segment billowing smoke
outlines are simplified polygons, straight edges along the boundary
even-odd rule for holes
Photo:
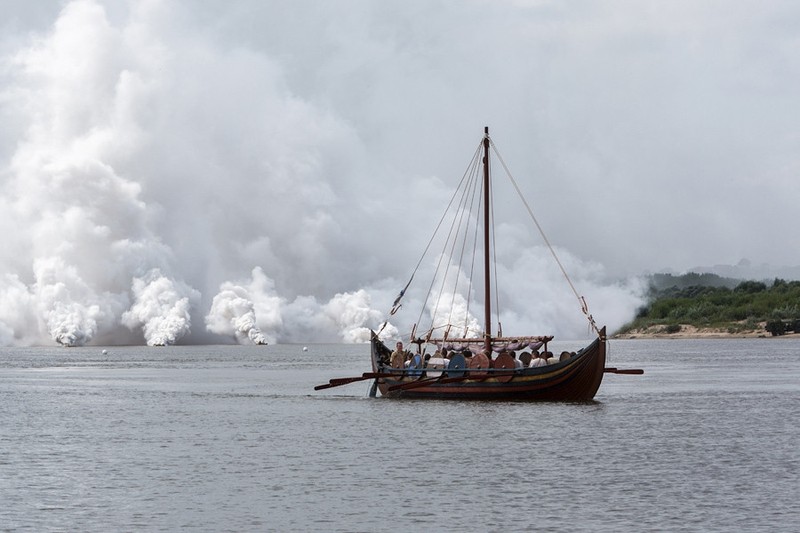
[[[497,276],[498,280],[513,279],[513,284],[499,282],[497,304],[500,308],[499,322],[505,335],[555,335],[560,338],[579,338],[591,334],[588,319],[582,312],[582,304],[579,298],[583,297],[599,326],[607,325],[610,332],[632,318],[631,312],[644,303],[645,287],[637,277],[620,282],[611,280],[602,265],[581,260],[565,249],[554,248],[570,279],[565,278],[547,247],[541,246],[527,248],[511,246],[499,263]]]
[[[443,156],[409,158],[438,164],[424,175],[417,166],[407,167],[394,141],[429,135],[431,150],[441,137],[415,125],[390,132],[383,125],[402,121],[384,114],[390,106],[364,101],[370,114],[360,117],[346,101],[360,103],[365,99],[330,78],[340,70],[327,62],[305,79],[300,63],[288,65],[281,38],[269,45],[237,40],[238,31],[224,36],[197,22],[194,3],[150,1],[126,3],[79,0],[67,3],[49,26],[3,39],[0,50],[0,229],[5,237],[0,256],[0,345],[145,343],[149,345],[224,342],[363,342],[384,324],[393,299],[427,236],[424,229],[441,207],[450,187],[433,174],[461,168],[472,148]],[[598,313],[606,303],[621,309],[610,321],[620,325],[635,308],[634,288],[610,285],[593,265],[574,264],[600,301],[593,302]],[[511,324],[538,324],[572,334],[575,323],[536,316],[536,305],[511,307],[502,319]],[[503,259],[503,273],[524,288],[532,271],[514,258]],[[405,334],[417,319],[396,317],[380,331],[385,339]],[[461,297],[445,304],[475,329]],[[536,304],[557,296],[545,285],[537,288]],[[410,290],[404,306],[421,303],[420,293]],[[342,54],[372,49],[344,46]],[[517,250],[530,249],[530,242],[518,242]]]
[[[141,328],[146,342],[149,346],[162,346],[175,344],[190,332],[191,323],[190,310],[190,303],[199,299],[199,293],[186,285],[163,276],[158,269],[154,269],[142,278],[134,278],[132,289],[134,300],[132,307],[122,315],[122,323],[130,329]]]
[[[442,334],[446,333],[449,338],[457,337],[462,338],[472,338],[480,336],[484,329],[476,318],[470,311],[468,305],[468,301],[461,293],[443,294],[439,305],[434,308],[432,303],[429,308],[430,315],[434,317],[432,328]]]
[[[384,315],[380,312],[371,308],[371,303],[369,294],[364,289],[351,293],[336,294],[323,308],[324,315],[336,324],[341,341],[352,343],[370,341],[370,330],[378,330],[384,321]],[[398,331],[390,322],[381,331],[381,338],[388,339],[397,337]]]
[[[124,305],[124,296],[107,294],[97,295],[89,285],[81,279],[74,266],[66,264],[61,257],[38,258],[33,265],[33,282],[30,287],[21,282],[16,275],[7,275],[0,279],[0,300],[6,304],[0,307],[0,339],[6,346],[20,340],[26,343],[34,343],[38,339],[29,332],[39,330],[47,334],[52,341],[65,346],[81,346],[91,341],[102,327],[108,328],[113,322],[113,318]],[[29,336],[20,339],[16,336],[18,331],[26,332]]]
[[[359,343],[369,341],[371,330],[380,332],[381,338],[388,339],[398,337],[397,328],[387,322],[384,313],[372,308],[370,293],[363,289],[350,293],[337,293],[327,303],[319,303],[314,297],[300,296],[290,303],[276,294],[274,281],[267,277],[260,267],[252,270],[252,280],[236,283],[224,282],[213,300],[210,313],[206,316],[206,328],[214,333],[231,337],[243,344],[275,342],[302,342],[306,341]]]
[[[206,317],[207,329],[216,334],[233,336],[239,344],[267,344],[268,340],[256,324],[256,318],[252,301],[248,298],[246,293],[240,286],[233,286],[225,283],[222,290],[213,299],[210,314]],[[225,289],[225,284],[230,287]]]
[[[445,269],[445,273],[439,275],[427,300],[427,308],[430,318],[430,328],[439,336],[447,335],[448,338],[473,338],[481,335],[484,328],[474,315],[474,309],[470,310],[469,302],[473,299],[473,289],[468,282],[469,278],[459,267],[451,265]],[[417,336],[423,335],[425,331],[418,331]],[[436,261],[441,263],[442,258]]]
[[[280,331],[282,324],[280,313],[282,302],[280,298],[271,294],[274,289],[271,282],[258,266],[252,273],[253,280],[245,286],[229,282],[223,283],[218,294],[213,299],[210,312],[206,317],[206,328],[217,335],[233,336],[239,344],[265,344],[277,341],[274,335],[269,337],[263,333],[259,325],[263,325],[270,332]],[[254,300],[258,301],[259,312],[257,316]]]
[[[639,277],[615,282],[610,280],[602,265],[584,262],[564,249],[554,249],[569,276],[567,281],[547,246],[527,247],[511,239],[505,253],[499,254],[492,300],[492,333],[508,336],[553,335],[562,339],[575,339],[589,337],[593,334],[587,316],[582,313],[582,296],[599,327],[606,325],[611,332],[631,318],[631,310],[644,304],[645,283]],[[430,328],[437,337],[447,332],[448,338],[480,336],[484,330],[483,273],[478,273],[482,280],[469,283],[469,276],[456,266],[449,266],[446,277],[440,273],[427,298],[423,298],[428,287],[409,287],[400,310],[394,317],[402,337],[407,338],[414,329],[416,336],[425,336]],[[424,305],[426,313],[416,314]],[[429,265],[432,271],[438,260]]]
[[[66,265],[58,257],[50,260],[38,260],[34,266],[36,281],[35,285],[36,297],[41,315],[44,319],[48,332],[53,340],[64,346],[81,346],[92,340],[97,331],[100,309],[98,305],[91,302],[96,299],[87,285],[77,276],[75,269]]]

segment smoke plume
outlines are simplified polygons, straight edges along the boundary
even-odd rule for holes
[[[262,331],[259,324],[272,332],[280,331],[282,324],[280,313],[281,298],[269,294],[273,289],[271,282],[257,266],[252,273],[252,281],[246,286],[229,282],[223,283],[219,292],[213,299],[210,311],[205,320],[207,329],[216,334],[234,337],[239,344],[265,344],[276,341],[275,334],[268,337]],[[257,320],[255,299],[259,302],[258,320]]]
[[[74,0],[29,32],[5,26],[0,52],[0,226],[5,242],[0,254],[0,345],[151,344],[239,342],[362,342],[386,323],[392,302],[408,273],[449,190],[452,175],[460,173],[472,149],[469,136],[442,143],[441,135],[404,117],[405,92],[395,90],[398,74],[387,65],[408,65],[403,46],[370,46],[370,35],[339,41],[346,33],[302,27],[332,46],[304,48],[277,22],[272,32],[243,30],[240,23],[251,19],[236,9],[220,11],[220,24],[209,25],[204,17],[221,8],[178,2],[114,2]],[[597,309],[616,309],[610,319],[619,326],[635,308],[637,287],[610,283],[602,267],[575,259],[578,280],[598,296]],[[553,303],[540,317],[531,305],[512,304],[503,320],[514,325],[553,327],[545,333],[582,334],[582,329]],[[518,240],[519,256],[501,258],[502,274],[522,287],[530,284],[532,241]],[[407,335],[417,318],[396,316],[381,331],[385,338]],[[422,303],[424,291],[412,287],[403,306]],[[408,146],[422,141],[429,152],[406,158]],[[546,303],[556,296],[545,282],[535,298]],[[424,105],[416,113],[437,115],[443,107]],[[462,132],[461,125],[442,120],[442,128]],[[449,302],[465,317],[465,301]],[[411,84],[428,77],[400,75]],[[260,2],[246,5],[260,14]],[[321,8],[335,18],[339,9]],[[366,76],[341,76],[341,70]],[[373,95],[387,99],[379,106]]]
[[[191,331],[190,302],[199,300],[199,293],[186,285],[163,276],[158,269],[153,269],[143,278],[134,278],[132,289],[134,300],[132,307],[122,315],[122,323],[131,330],[141,328],[146,342],[149,346],[162,346],[175,344]]]

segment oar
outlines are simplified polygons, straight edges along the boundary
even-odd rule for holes
[[[364,372],[361,376],[357,377],[333,378],[329,379],[329,383],[335,383],[342,382],[349,383],[355,381],[375,378],[384,377],[388,377],[397,374],[386,373],[368,372]]]
[[[610,367],[606,367],[608,368],[604,368],[604,371],[610,373],[621,374],[640,375],[644,374],[644,369],[621,369]]]
[[[391,377],[398,377],[402,374],[385,373],[367,372],[358,377],[336,378],[330,379],[328,384],[315,386],[314,390],[320,390],[344,385],[358,381],[376,378]]]
[[[348,384],[357,381],[364,379],[370,379],[366,378],[354,377],[356,378],[343,379],[339,381],[335,382],[329,382],[328,384],[318,385],[314,387],[315,392],[316,391]]]

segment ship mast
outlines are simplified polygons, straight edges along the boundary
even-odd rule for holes
[[[485,314],[484,337],[484,347],[488,356],[491,357],[491,298],[490,275],[490,202],[489,173],[489,150],[490,142],[488,125],[485,129],[485,134],[483,142],[484,150],[483,167],[484,173],[483,178],[484,200],[484,253],[485,291]]]

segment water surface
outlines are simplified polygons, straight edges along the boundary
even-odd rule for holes
[[[800,341],[794,339],[612,340],[608,366],[645,368],[645,376],[606,375],[595,402],[575,404],[482,403],[369,399],[369,381],[317,392],[312,388],[332,377],[358,375],[368,367],[368,346],[339,345],[279,346],[125,347],[45,348],[4,348],[0,354],[0,529],[14,531],[398,531],[536,531],[795,531],[800,519],[798,476],[800,431],[795,420],[800,401]]]

